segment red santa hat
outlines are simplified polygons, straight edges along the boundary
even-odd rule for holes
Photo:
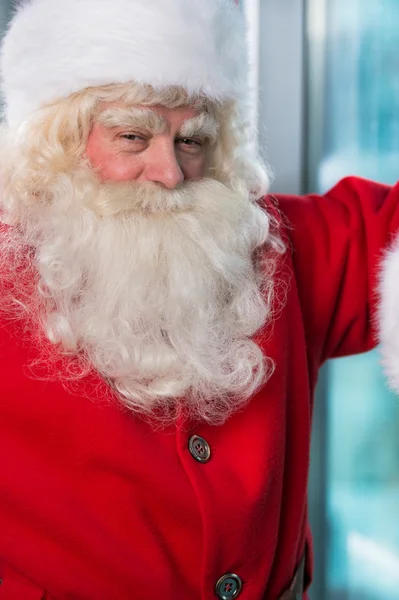
[[[5,118],[10,126],[18,126],[34,111],[44,105],[90,86],[133,81],[158,87],[177,85],[186,88],[189,93],[201,92],[213,100],[234,99],[243,107],[247,90],[247,60],[245,22],[241,10],[233,0],[23,0],[16,10],[2,44],[0,65]]]

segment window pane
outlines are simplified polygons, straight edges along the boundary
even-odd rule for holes
[[[399,400],[386,389],[376,351],[365,355],[330,362],[327,368],[327,452],[327,528],[326,587],[322,600],[383,600],[399,598]],[[344,175],[355,174],[393,184],[399,175],[399,1],[392,0],[314,0],[324,4],[323,47],[325,51],[324,72],[310,74],[322,81],[322,94],[309,100],[323,115],[318,139],[312,139],[310,143],[321,148],[321,155],[310,176],[322,193]],[[310,37],[320,41],[320,32],[310,31]],[[317,52],[321,48],[311,44],[310,52]],[[310,88],[315,89],[314,82],[310,82]]]

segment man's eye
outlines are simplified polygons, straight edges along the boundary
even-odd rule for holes
[[[189,138],[181,138],[177,141],[181,144],[187,145],[190,146],[196,146],[200,147],[202,146],[202,142],[200,140]]]
[[[201,140],[190,138],[179,138],[177,141],[181,151],[189,154],[198,155],[202,153],[203,149],[203,141]]]
[[[123,139],[125,139],[129,141],[144,141],[144,138],[136,134],[124,134],[120,136]]]

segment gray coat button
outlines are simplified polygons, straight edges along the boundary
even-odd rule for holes
[[[195,435],[190,438],[189,443],[189,450],[194,459],[201,463],[205,463],[209,461],[211,456],[211,452],[210,447],[206,440],[199,436]]]
[[[229,600],[237,598],[240,594],[242,589],[242,580],[238,575],[234,574],[227,574],[220,578],[216,585],[216,593],[217,597],[221,600]]]

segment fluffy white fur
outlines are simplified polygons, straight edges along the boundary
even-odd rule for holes
[[[248,70],[244,19],[241,9],[231,0],[22,0],[15,14],[3,43],[1,58],[2,89],[5,102],[5,114],[8,124],[15,126],[23,122],[29,114],[41,106],[88,87],[133,81],[159,87],[175,85],[182,86],[190,93],[202,92],[212,100],[242,100],[247,91],[247,74]]]
[[[380,350],[384,369],[388,377],[388,380],[393,390],[399,393],[399,363],[397,358],[399,355],[399,296],[397,290],[397,284],[399,280],[399,235],[394,242],[390,250],[386,253],[382,265],[380,281],[380,303],[378,319],[380,344]]]

